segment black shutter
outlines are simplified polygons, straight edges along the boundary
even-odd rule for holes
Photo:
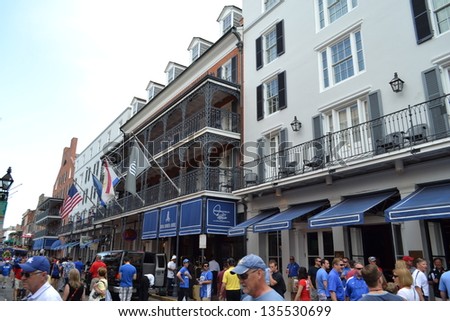
[[[262,43],[262,37],[260,37],[256,39],[256,69],[259,70],[263,65],[263,60]]]
[[[237,83],[237,58],[238,57],[234,56],[231,61],[231,79],[230,81],[234,83]]]
[[[278,23],[277,22],[276,28],[277,46],[277,56],[283,55],[285,51],[284,44],[284,22],[283,20]]]
[[[433,34],[431,28],[428,11],[427,6],[427,0],[411,0],[411,4],[413,15],[416,34],[417,44],[420,44],[432,38]]]
[[[279,108],[280,110],[284,109],[287,107],[286,96],[287,98],[286,91],[286,73],[285,71],[279,74],[278,75],[278,90]]]
[[[325,142],[323,139],[323,129],[321,115],[318,115],[313,117],[313,136],[314,140],[312,144],[312,148],[314,148],[313,156],[321,158],[323,162],[324,160],[325,146]]]
[[[264,106],[263,89],[263,85],[259,85],[257,88],[257,94],[256,92],[257,100],[257,119],[258,121],[263,119],[264,117]]]
[[[222,66],[218,68],[217,71],[216,77],[221,78],[222,78],[222,71],[223,67]]]
[[[288,146],[287,137],[287,132],[286,128],[285,128],[280,131],[280,143],[279,148],[280,166],[283,171],[286,166],[286,162],[287,158],[286,151],[285,151]]]
[[[423,77],[425,93],[429,101],[429,111],[431,124],[430,125],[435,138],[442,138],[446,136],[447,129],[448,125],[448,117],[445,102],[441,99],[438,98],[444,95],[443,91],[440,78],[438,67],[433,68],[423,72]]]
[[[380,92],[376,91],[368,95],[370,117],[372,121],[372,146],[377,147],[377,140],[382,140],[384,136],[384,127],[383,122],[380,117],[382,116],[382,111],[380,97]],[[374,148],[376,153],[378,149]]]
[[[265,164],[264,163],[264,140],[262,139],[258,139],[257,142],[258,161],[257,169],[258,175],[258,183],[264,182],[265,178],[264,173]]]

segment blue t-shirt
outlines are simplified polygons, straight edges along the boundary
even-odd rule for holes
[[[248,295],[244,296],[242,300],[243,301],[285,301],[283,297],[278,293],[275,290],[271,289],[270,291],[256,298],[251,297],[253,296]]]
[[[185,276],[185,272],[188,272],[190,275],[188,268],[183,266],[180,270],[179,272],[184,282],[179,282],[180,288],[189,288],[189,278],[186,274]]]
[[[325,295],[326,297],[330,297],[330,295],[328,290],[329,289],[324,287],[324,281],[328,281],[328,274],[325,269],[321,268],[317,271],[316,278],[317,291],[318,295]]]
[[[288,273],[288,277],[298,277],[298,271],[300,267],[295,261],[294,263],[290,263],[287,265]]]
[[[210,284],[202,284],[201,288],[200,289],[200,297],[203,298],[211,298],[212,292],[212,283],[208,283]],[[212,281],[213,277],[212,272],[210,271],[203,271],[201,272],[200,281]]]
[[[129,264],[125,264],[120,267],[119,272],[120,273],[121,273],[120,287],[132,287],[133,285],[133,277],[137,272],[136,268],[133,265]]]
[[[331,292],[331,291],[335,292],[337,300],[340,301],[344,301],[345,299],[345,295],[344,288],[342,284],[342,282],[338,273],[336,270],[332,269],[329,274],[328,279],[328,291]]]
[[[79,270],[80,274],[81,275],[84,269],[84,265],[81,261],[77,261],[75,262],[74,263],[75,267]]]
[[[6,277],[8,277],[10,274],[11,273],[12,265],[8,263],[5,263],[2,268],[2,275]]]
[[[366,283],[362,278],[358,278],[354,276],[350,277],[347,281],[345,292],[345,296],[348,297],[350,301],[358,301],[363,295],[364,294],[368,293],[369,291],[368,287]]]

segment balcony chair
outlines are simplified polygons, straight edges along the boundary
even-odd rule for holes
[[[257,184],[258,176],[256,173],[250,172],[248,174],[247,172],[244,176],[245,185],[246,187],[255,185]]]
[[[417,142],[423,141],[427,141],[427,128],[428,128],[427,124],[419,124],[413,126],[409,128],[407,132],[401,132],[403,136],[403,140],[408,140],[411,146]]]
[[[402,146],[402,136],[403,136],[402,132],[394,132],[389,134],[388,134],[382,139],[380,139],[376,140],[376,149],[377,153],[382,153],[386,152],[390,150],[395,150],[396,148],[400,149]]]
[[[296,161],[290,161],[292,162],[288,162],[284,168],[282,167],[280,167],[278,174],[278,178],[281,179],[279,178],[287,177],[291,175],[295,175],[296,171],[296,166],[297,168],[298,162]]]
[[[311,169],[315,169],[321,167],[323,167],[324,163],[323,156],[315,155],[317,156],[313,156],[310,160],[303,160],[303,164],[302,173],[306,172],[305,171],[305,167],[310,167]]]

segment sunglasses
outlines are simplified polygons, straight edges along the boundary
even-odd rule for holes
[[[31,276],[43,273],[44,272],[40,271],[38,272],[31,272],[33,273],[26,272],[22,272],[21,276],[26,278],[30,278]]]
[[[345,266],[345,264],[338,264],[341,266]]]
[[[250,271],[242,274],[237,274],[237,275],[240,280],[244,280],[248,279],[250,273],[252,273],[256,271],[257,270],[252,270],[254,271]]]
[[[364,268],[354,268],[357,270],[362,270]]]

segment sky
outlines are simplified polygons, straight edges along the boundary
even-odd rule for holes
[[[60,167],[64,147],[68,147],[73,136],[78,138],[77,153],[81,153],[131,102],[134,97],[147,98],[145,88],[150,80],[166,84],[164,70],[169,60],[189,66],[189,53],[187,49],[193,37],[201,37],[214,43],[220,36],[220,24],[216,21],[225,5],[234,5],[242,9],[242,0],[38,0],[0,0],[0,129],[3,137],[0,143],[0,175],[4,176],[8,167],[12,168],[13,184],[11,188],[4,224],[4,228],[21,223],[22,216],[28,209],[35,210],[40,194],[50,196]]]

